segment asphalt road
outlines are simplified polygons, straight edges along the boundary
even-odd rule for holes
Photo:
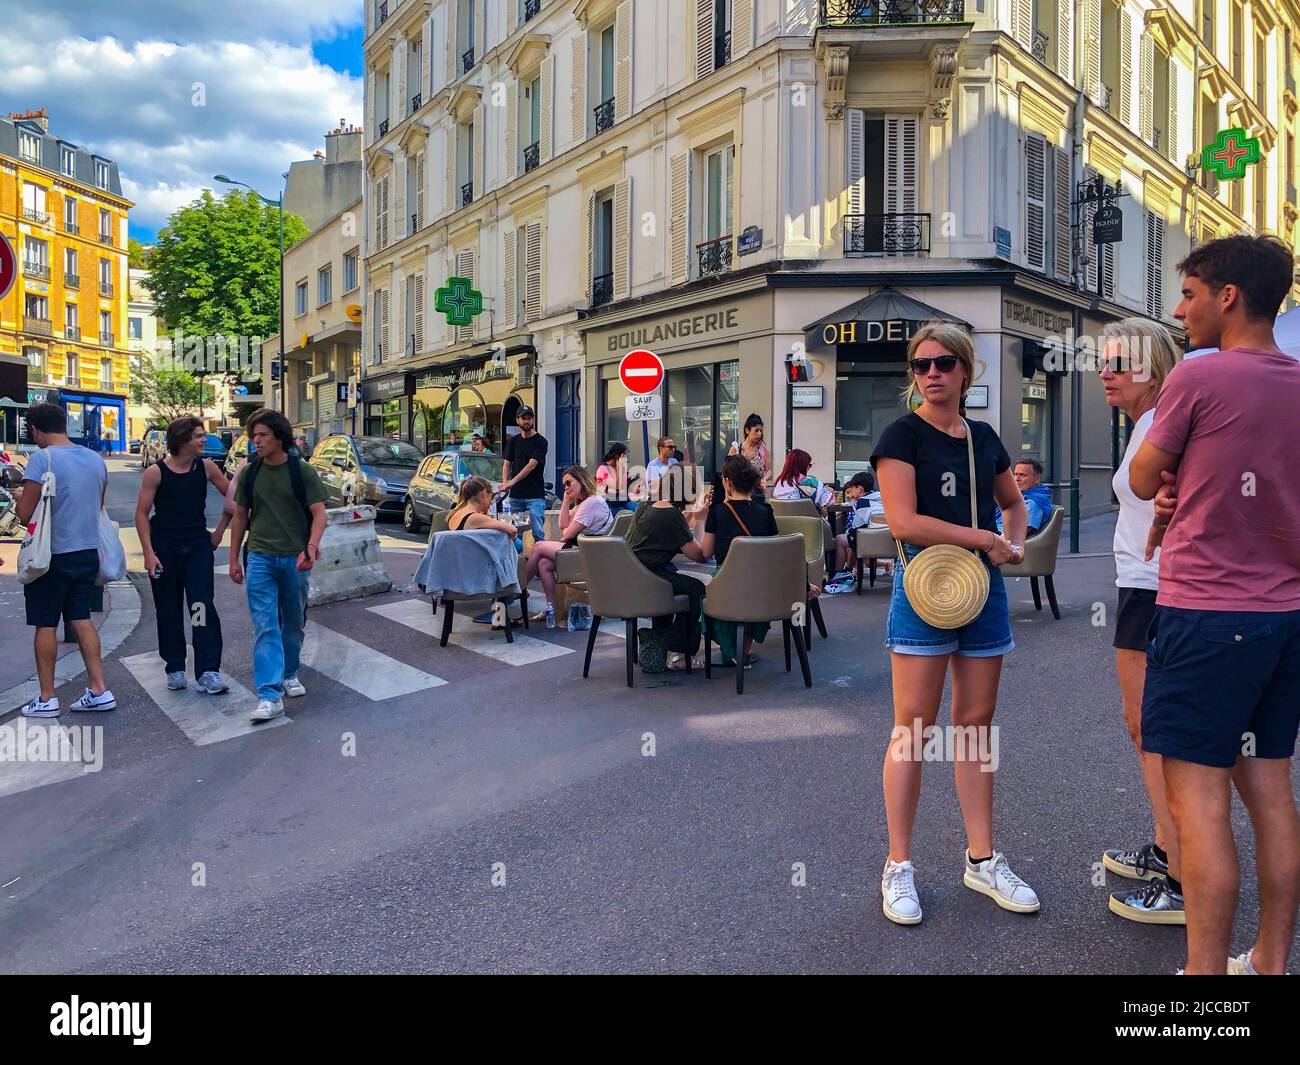
[[[925,923],[904,929],[883,918],[878,882],[887,844],[879,774],[892,719],[887,655],[881,644],[887,599],[884,589],[824,600],[831,638],[815,642],[812,691],[782,669],[780,644],[769,641],[738,698],[730,674],[641,676],[634,691],[623,687],[623,640],[602,634],[588,681],[580,676],[586,634],[534,629],[512,652],[477,625],[444,650],[417,626],[432,618],[428,602],[405,590],[418,557],[410,548],[385,552],[397,589],[385,596],[311,609],[319,658],[302,672],[309,696],[287,703],[291,723],[199,746],[144,686],[162,675],[147,589],[140,625],[106,667],[120,707],[103,720],[104,769],[5,795],[0,777],[0,969],[7,972],[770,971],[795,972],[1172,973],[1185,959],[1182,929],[1134,925],[1111,914],[1093,872],[1104,847],[1145,843],[1152,834],[1137,763],[1123,727],[1107,629],[1092,625],[1094,602],[1113,604],[1113,562],[1105,555],[1062,560],[1057,573],[1063,620],[1034,611],[1026,581],[1009,584],[1017,650],[1007,658],[997,719],[1000,739],[996,843],[1044,901],[1039,915],[1011,915],[961,885],[963,833],[949,766],[928,765],[914,843]],[[251,688],[250,643],[243,592],[218,576],[227,676]],[[1237,807],[1244,888],[1233,950],[1247,950],[1257,913],[1249,823]],[[116,518],[128,523],[139,471],[114,466],[110,502]],[[1105,550],[1107,522],[1085,526],[1085,550]],[[414,540],[386,524],[387,543]]]

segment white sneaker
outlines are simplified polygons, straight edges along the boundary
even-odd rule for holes
[[[42,700],[39,694],[22,707],[22,716],[33,718],[57,718],[60,714],[60,704],[57,696],[53,696],[47,700]]]
[[[111,690],[107,689],[97,696],[87,687],[82,696],[71,704],[70,709],[75,712],[91,712],[110,711],[116,708],[116,701]]]
[[[905,925],[918,924],[922,918],[922,912],[914,882],[914,867],[911,861],[896,862],[887,859],[882,875],[881,885],[884,915],[892,922]]]
[[[221,694],[229,691],[229,687],[219,671],[206,671],[200,677],[196,684],[198,690],[207,694]]]
[[[172,672],[167,674],[167,687],[171,690],[185,690],[187,686],[186,674],[182,671]]]
[[[258,702],[257,708],[250,714],[250,720],[254,722],[262,722],[271,720],[284,714],[284,708],[282,699],[269,700],[263,699]]]
[[[1002,908],[1019,913],[1030,913],[1039,911],[1040,903],[1034,891],[1011,870],[1003,854],[995,851],[990,859],[977,865],[972,864],[967,850],[963,883],[969,888],[990,897]]]
[[[301,697],[306,695],[306,689],[299,679],[295,677],[290,678],[286,677],[283,683],[285,695],[289,697]]]
[[[1251,959],[1253,949],[1235,957],[1229,957],[1227,964],[1227,975],[1260,975],[1254,968]]]

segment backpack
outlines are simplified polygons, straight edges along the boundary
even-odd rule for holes
[[[312,520],[311,513],[306,500],[305,485],[299,462],[303,461],[291,452],[288,457],[289,474],[291,489],[303,512],[309,534]],[[250,535],[253,521],[254,489],[255,480],[262,466],[262,460],[259,455],[249,460],[242,487],[243,493],[249,513],[248,527]],[[246,565],[248,549],[248,537],[242,545],[243,558]],[[238,502],[239,491],[235,497]]]

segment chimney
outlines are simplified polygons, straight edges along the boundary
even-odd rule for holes
[[[6,116],[11,120],[19,120],[33,122],[41,127],[43,131],[48,133],[48,121],[45,107],[33,110],[30,109],[25,112],[19,113],[10,113]]]
[[[325,134],[325,159],[327,164],[351,162],[358,162],[362,160],[362,147],[361,132],[359,128],[345,124],[341,118],[339,128]]]

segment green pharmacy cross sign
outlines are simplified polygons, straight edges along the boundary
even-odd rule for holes
[[[472,281],[462,277],[449,277],[446,286],[435,291],[435,310],[445,315],[449,324],[455,326],[468,326],[472,324],[473,319],[483,311],[483,300],[481,292],[474,289]]]
[[[1202,165],[1220,180],[1238,180],[1244,177],[1247,166],[1258,162],[1262,156],[1259,138],[1248,136],[1243,128],[1231,128],[1219,132],[1215,141],[1202,149]]]

